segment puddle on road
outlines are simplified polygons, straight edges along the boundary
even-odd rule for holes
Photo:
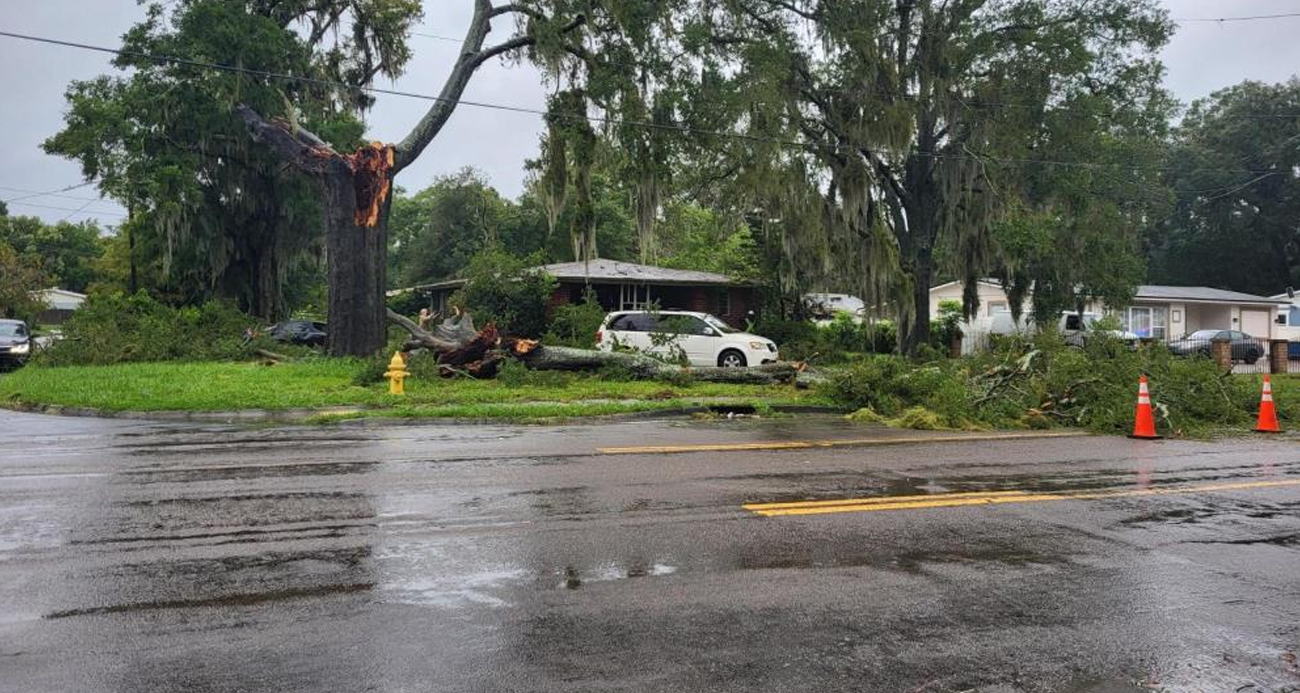
[[[563,578],[558,585],[559,588],[571,590],[579,589],[584,583],[596,583],[647,577],[655,577],[671,575],[678,571],[678,567],[665,563],[631,563],[625,567],[613,562],[600,565],[589,571],[582,573],[572,566],[567,566],[557,573]]]
[[[477,606],[502,607],[510,606],[509,602],[493,593],[522,582],[529,575],[525,570],[514,568],[496,568],[469,574],[440,576],[414,577],[397,583],[384,586],[383,591],[397,602],[418,605],[446,607]]]

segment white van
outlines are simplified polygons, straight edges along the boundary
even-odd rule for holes
[[[613,351],[616,345],[669,359],[683,356],[691,366],[743,367],[775,362],[779,357],[776,345],[770,340],[732,328],[715,316],[706,313],[682,311],[625,311],[608,314],[596,336],[597,348],[604,351]]]
[[[1096,334],[1095,324],[1103,318],[1102,314],[1091,312],[1080,313],[1073,311],[1066,311],[1061,314],[1057,327],[1067,344],[1080,347],[1085,346],[1089,333]],[[1019,322],[1013,321],[1011,311],[998,311],[989,319],[988,332],[992,334],[1006,335],[1017,334],[1031,334],[1037,331],[1031,317],[1025,313]],[[1104,334],[1135,344],[1139,339],[1136,334],[1117,330],[1105,330]]]

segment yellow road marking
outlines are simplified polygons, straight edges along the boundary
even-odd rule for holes
[[[1187,486],[1138,489],[1122,488],[1099,490],[1066,490],[1050,493],[1032,493],[1020,491],[968,492],[962,493],[844,499],[838,500],[745,504],[744,508],[763,516],[782,516],[956,507],[1016,503],[1096,499],[1210,492],[1296,486],[1300,485],[1300,479],[1224,483]]]
[[[1004,491],[972,492],[966,492],[942,494],[924,494],[905,496],[883,496],[830,500],[781,502],[746,504],[742,507],[752,510],[770,510],[813,507],[830,507],[842,505],[850,505],[905,502],[928,500],[932,500],[936,498],[976,498],[1004,496],[1020,496],[1029,495],[1026,491],[1006,490]]]
[[[973,434],[914,437],[805,440],[709,444],[694,444],[651,446],[605,447],[597,448],[597,452],[603,454],[659,454],[705,452],[724,452],[821,448],[856,446],[873,446],[960,442],[970,442],[1074,437],[1089,435],[1085,432],[1071,431],[1023,434]]]

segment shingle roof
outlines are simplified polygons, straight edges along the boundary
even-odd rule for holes
[[[604,259],[595,259],[588,262],[571,262],[546,265],[539,268],[559,280],[651,284],[684,285],[713,285],[744,286],[746,282],[735,280],[722,274],[692,270],[683,270]],[[410,287],[416,289],[438,289],[459,287],[465,283],[465,279],[452,279],[439,282]]]
[[[605,259],[594,259],[587,263],[577,262],[560,263],[543,266],[545,271],[558,279],[584,279],[639,283],[682,284],[740,284],[725,275],[703,271],[674,269]]]
[[[1254,303],[1277,304],[1287,302],[1271,298],[1238,292],[1207,287],[1191,286],[1141,285],[1137,288],[1135,299],[1181,300],[1241,303]]]

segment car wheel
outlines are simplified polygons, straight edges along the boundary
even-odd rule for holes
[[[747,361],[745,355],[737,350],[730,349],[721,353],[718,360],[719,367],[727,367],[731,368],[747,366]]]

